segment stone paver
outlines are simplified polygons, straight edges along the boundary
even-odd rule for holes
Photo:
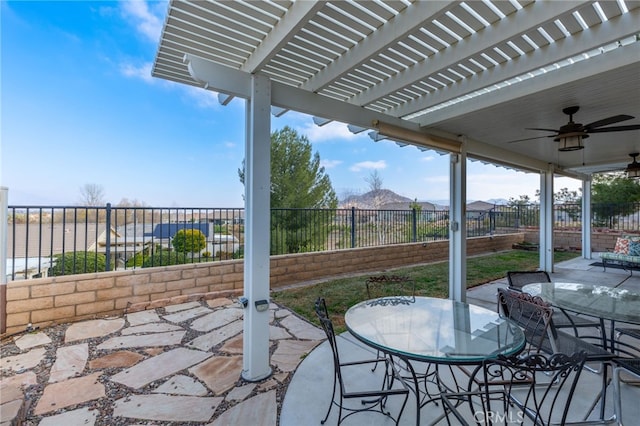
[[[242,401],[256,388],[257,384],[251,383],[246,385],[235,387],[227,394],[225,400],[230,401]]]
[[[16,372],[20,372],[34,367],[40,363],[44,357],[46,350],[43,348],[39,347],[30,350],[26,353],[7,357],[0,359],[0,370],[12,370]]]
[[[98,379],[102,373],[98,372],[87,376],[71,379],[61,382],[50,384],[45,387],[43,394],[34,410],[35,415],[42,414],[57,410],[69,406],[104,397],[105,393],[104,386],[100,383]]]
[[[184,375],[175,375],[169,379],[163,384],[153,391],[155,393],[195,396],[203,396],[207,395],[208,391],[204,385],[203,385],[195,379]]]
[[[277,414],[276,391],[271,389],[271,391],[257,395],[227,410],[210,425],[215,426],[240,425],[265,426],[272,426],[277,424]]]
[[[153,310],[149,310],[145,311],[141,311],[133,313],[127,314],[126,318],[130,326],[134,326],[161,321],[159,315]]]
[[[41,332],[33,333],[26,334],[15,339],[15,343],[20,350],[24,350],[32,348],[38,346],[42,346],[51,343],[51,339],[45,333]]]
[[[0,426],[6,426],[25,419],[26,423],[40,426],[83,425],[176,423],[230,425],[276,425],[277,402],[274,388],[285,381],[309,347],[315,346],[316,342],[294,340],[301,336],[313,336],[314,326],[306,327],[295,319],[286,324],[274,323],[276,316],[281,322],[294,314],[272,303],[269,312],[271,345],[277,348],[272,360],[274,376],[257,383],[246,383],[242,378],[243,316],[245,312],[236,301],[227,298],[170,305],[128,314],[120,318],[90,320],[67,325],[64,339],[67,344],[51,350],[52,337],[46,328],[35,333],[25,334],[10,342],[21,352],[0,359],[0,408],[2,415]],[[107,379],[122,385],[115,400],[108,400],[104,384]],[[38,397],[28,402],[25,397],[25,388],[32,385],[42,386]],[[44,376],[49,382],[40,383],[34,371],[48,370]],[[223,400],[229,405],[225,412],[216,411]],[[108,414],[108,419],[100,414],[104,409]]]
[[[114,417],[123,417],[137,419],[154,420],[158,421],[203,422],[208,421],[212,416],[215,410],[223,399],[219,397],[170,396],[159,394],[151,395],[132,395],[127,398],[123,398],[115,401]]]
[[[99,369],[119,367],[123,368],[132,366],[145,357],[143,355],[129,351],[120,351],[105,355],[99,358],[89,361],[89,369]]]
[[[101,350],[108,349],[120,349],[142,347],[165,345],[170,346],[179,344],[186,333],[186,331],[177,331],[173,332],[157,333],[139,336],[135,335],[114,337],[98,345],[97,349]]]
[[[243,330],[243,321],[236,321],[232,323],[198,337],[186,344],[187,346],[206,351],[221,343],[230,337],[235,336]]]
[[[217,299],[207,300],[207,302],[206,302],[209,307],[214,308],[231,305],[231,304],[238,303],[238,302],[232,300],[227,298],[215,298]]]
[[[82,408],[43,418],[38,426],[59,426],[63,425],[76,426],[74,425],[90,426],[95,424],[98,412],[97,410],[91,410],[87,407]]]
[[[51,369],[49,381],[51,383],[61,381],[80,374],[85,368],[88,358],[88,344],[86,343],[58,348],[56,355],[56,360]]]
[[[233,356],[227,357],[215,356],[189,369],[189,372],[197,377],[202,381],[217,395],[234,387],[236,382],[240,379],[240,374],[242,370],[242,356]]]
[[[149,323],[147,324],[143,324],[126,328],[121,331],[121,335],[129,335],[149,333],[157,333],[174,331],[183,330],[183,328],[177,325],[164,323]]]
[[[179,323],[193,319],[201,316],[211,312],[210,308],[202,306],[199,306],[194,308],[168,315],[164,315],[162,318],[173,323]]]
[[[195,301],[191,302],[183,303],[179,304],[171,305],[165,307],[165,312],[168,313],[173,313],[190,309],[197,308],[201,306],[199,302]]]
[[[132,388],[137,389],[141,388],[154,381],[173,374],[200,362],[212,356],[213,354],[205,352],[183,348],[176,348],[146,360],[111,377],[112,381],[123,384]]]
[[[294,315],[290,315],[280,320],[280,324],[286,328],[289,332],[299,339],[318,340],[323,340],[326,336],[323,331],[311,324],[301,319]]]
[[[125,324],[124,318],[118,318],[114,319],[108,319],[92,320],[70,324],[65,333],[65,343],[92,338],[105,336],[113,333],[121,329]]]
[[[281,371],[290,372],[294,370],[301,361],[303,357],[311,351],[319,342],[315,341],[305,341],[283,340],[278,343],[278,346],[271,358],[271,362],[277,366]]]
[[[292,337],[286,330],[281,327],[277,326],[270,325],[269,330],[269,336],[271,340],[291,339]]]
[[[238,308],[228,308],[226,309],[218,310],[195,320],[191,324],[190,328],[199,331],[207,332],[217,328],[221,327],[239,319],[243,317],[243,311]]]
[[[244,335],[240,334],[225,341],[225,343],[220,347],[220,351],[232,354],[243,354],[243,336]]]

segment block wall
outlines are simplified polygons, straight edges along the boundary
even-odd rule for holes
[[[124,313],[164,306],[168,304],[223,296],[237,296],[243,293],[244,264],[242,260],[172,266],[13,281],[7,284],[7,334],[23,331],[28,325],[45,327],[55,323],[71,322],[86,319],[120,315]],[[271,256],[270,287],[274,289],[296,284],[346,275],[382,271],[388,269],[447,260],[449,253],[448,241],[405,244],[337,251],[276,256]],[[471,238],[467,240],[467,252],[469,256],[511,249],[512,244],[524,240],[521,233],[488,237]]]

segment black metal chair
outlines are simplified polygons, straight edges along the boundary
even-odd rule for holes
[[[382,298],[391,299],[392,304],[394,301],[401,302],[404,300],[415,300],[415,281],[410,279],[408,276],[390,275],[383,274],[376,276],[369,276],[365,282],[368,299]],[[384,356],[379,350],[376,357]],[[378,363],[373,366],[372,371],[376,370]]]
[[[632,344],[622,340],[621,337],[623,336],[627,336],[640,341],[640,328],[615,327],[615,342],[612,342],[615,347],[616,353],[623,354],[632,358],[636,358],[640,356],[640,342],[637,344]]]
[[[346,418],[357,413],[367,411],[374,411],[379,412],[393,419],[397,426],[408,399],[409,389],[400,376],[392,362],[386,358],[379,358],[349,362],[341,362],[335,332],[327,310],[325,298],[318,298],[315,303],[315,310],[321,325],[326,335],[332,351],[334,370],[332,399],[325,417],[320,424],[324,424],[327,420],[334,404],[339,408],[338,419],[338,426]],[[378,390],[351,390],[352,386],[348,386],[344,379],[343,370],[352,367],[356,367],[368,364],[374,364],[379,362],[384,363],[386,368],[382,374],[382,383]],[[388,396],[405,396],[399,414],[394,418],[385,408]],[[343,404],[345,399],[360,399],[362,407],[347,407]],[[343,417],[343,410],[350,412]]]
[[[586,355],[586,361],[598,362],[602,364],[602,371],[598,372],[602,374],[601,398],[605,401],[607,384],[607,365],[611,365],[615,355],[598,345],[590,343],[580,338],[556,329],[553,323],[553,311],[550,305],[539,297],[528,294],[507,289],[498,289],[498,306],[503,315],[515,322],[523,329],[528,345],[528,352],[533,353],[545,353],[549,354],[560,353],[569,354],[584,351]],[[604,421],[604,404],[601,404],[600,419]]]
[[[640,379],[640,358],[618,358],[613,361],[618,365],[614,368],[612,381],[613,389],[613,394],[614,412],[617,425],[623,426],[622,414],[621,381],[621,374],[624,372],[631,374],[639,379]],[[629,424],[636,424],[637,418]]]
[[[486,361],[473,371],[470,384],[479,382],[495,384],[493,386],[462,392],[442,392],[441,397],[442,405],[448,424],[450,424],[450,414],[454,415],[458,423],[464,425],[523,424],[526,416],[536,425],[565,424],[573,395],[586,359],[584,351],[569,355],[557,353],[548,357],[539,353],[532,353],[509,357],[500,356],[496,359]]]
[[[561,309],[553,309],[562,314],[554,316],[554,324],[556,328],[569,328],[573,329],[574,335],[579,337],[578,328],[595,328],[601,336],[597,338],[602,338],[602,331],[599,322],[569,313]],[[542,282],[551,282],[549,274],[545,271],[508,271],[507,276],[509,289],[522,292],[522,287],[528,284]]]

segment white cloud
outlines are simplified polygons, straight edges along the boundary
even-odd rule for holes
[[[138,78],[148,83],[152,83],[156,81],[151,75],[151,71],[152,63],[146,63],[138,67],[133,64],[129,63],[121,63],[120,66],[120,71],[124,76],[132,78]]]
[[[352,140],[362,136],[351,133],[348,129],[346,124],[334,121],[323,126],[317,126],[310,120],[304,123],[303,125],[298,128],[299,133],[306,135],[311,143],[316,143],[331,140],[339,139],[340,140]]]
[[[162,17],[162,4],[166,11],[166,2],[152,2],[153,8],[153,12],[146,1],[137,1],[126,1],[121,3],[122,7],[122,12],[125,17],[132,19],[137,31],[150,41],[157,43],[160,37],[163,24]]]
[[[384,169],[388,166],[384,160],[380,160],[378,161],[365,161],[357,163],[350,167],[350,171],[357,172],[364,170],[373,170]]]
[[[326,169],[329,169],[334,168],[343,163],[343,161],[341,160],[321,160],[320,165]]]
[[[208,90],[198,87],[188,85],[180,84],[180,88],[185,91],[188,97],[189,97],[196,101],[196,105],[202,108],[219,108],[220,106],[218,99],[218,93],[210,90]]]
[[[422,162],[430,162],[436,159],[435,158],[434,156],[423,156],[425,157],[421,157],[420,160]]]

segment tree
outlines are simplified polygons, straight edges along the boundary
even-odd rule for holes
[[[101,206],[105,204],[104,197],[104,189],[101,185],[89,183],[80,188],[81,199],[81,203],[86,206]]]
[[[177,231],[172,240],[172,244],[176,251],[180,253],[197,253],[206,247],[206,239],[204,235],[200,230],[194,229],[182,229]]]
[[[335,209],[337,205],[337,197],[329,177],[320,163],[319,153],[312,153],[312,147],[307,137],[286,126],[282,130],[273,132],[271,136],[271,188],[270,199],[272,209],[290,209],[273,215],[271,220],[272,234],[272,254],[301,252],[324,248],[331,216],[322,214],[308,215],[292,209]],[[243,167],[238,170],[240,181],[245,183],[244,161]]]
[[[631,214],[637,211],[637,202],[640,201],[640,183],[635,180],[626,178],[623,172],[615,172],[617,173],[598,174],[594,175],[592,187],[592,208],[596,224],[612,226],[617,222],[617,217]]]

